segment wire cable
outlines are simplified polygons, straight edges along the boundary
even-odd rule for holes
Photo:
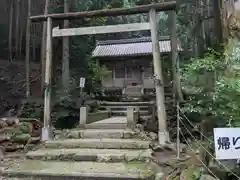
[[[229,171],[230,172],[236,177],[239,179],[240,179],[240,178],[237,174],[232,171],[225,165],[218,160],[213,156],[211,152],[210,152],[200,143],[198,141],[192,134],[188,128],[186,126],[181,119],[182,118],[179,119],[180,123],[182,123],[184,127],[188,132],[193,139],[198,142],[198,143],[211,157],[218,162],[218,164],[225,168],[225,170]]]
[[[178,105],[177,108],[178,108],[180,112],[192,127],[195,128],[194,124],[192,123],[182,111],[182,110]],[[210,139],[206,136],[200,131],[198,130],[199,133],[211,143],[213,143],[213,140]]]
[[[210,168],[208,168],[208,167],[196,154],[196,157],[202,164],[209,172],[212,176],[218,180],[220,179],[212,172]],[[191,146],[188,142],[184,135],[183,134],[181,130],[180,129],[180,134],[182,134],[182,135],[184,139],[184,140],[192,152],[194,152],[193,148]]]

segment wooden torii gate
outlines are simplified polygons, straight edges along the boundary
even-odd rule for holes
[[[51,112],[50,108],[51,102],[51,82],[52,60],[52,38],[55,37],[69,36],[84,35],[90,35],[108,33],[114,33],[136,31],[146,30],[150,30],[151,32],[153,55],[154,72],[156,91],[156,98],[159,126],[159,131],[158,136],[160,144],[164,144],[169,140],[169,136],[166,123],[167,119],[165,104],[164,90],[163,81],[162,68],[160,56],[160,51],[158,37],[158,30],[157,26],[156,13],[159,11],[171,11],[172,17],[172,29],[171,42],[172,58],[173,70],[174,84],[176,84],[177,75],[178,69],[176,65],[178,50],[177,50],[176,27],[176,1],[172,2],[160,3],[155,3],[147,5],[138,6],[131,8],[126,8],[108,9],[92,11],[82,12],[77,12],[65,13],[31,16],[30,19],[32,22],[47,21],[46,63],[45,76],[44,104],[44,126],[42,132],[42,140],[50,140],[52,137],[51,120],[50,116]],[[52,20],[61,20],[78,18],[95,17],[113,16],[126,15],[139,14],[141,13],[149,13],[149,23],[142,23],[124,24],[104,26],[90,27],[77,28],[59,29],[59,27],[52,28]],[[174,90],[176,90],[176,85],[174,85]]]

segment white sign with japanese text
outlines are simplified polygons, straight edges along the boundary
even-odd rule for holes
[[[80,86],[80,88],[84,88],[85,84],[85,78],[81,77],[80,80],[79,88]]]
[[[216,159],[222,160],[233,159],[239,159],[240,157],[240,128],[214,128],[214,137],[215,151]]]

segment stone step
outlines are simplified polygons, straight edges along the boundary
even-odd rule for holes
[[[156,103],[152,102],[129,102],[125,101],[121,102],[112,102],[107,101],[103,102],[100,102],[100,105],[105,106],[146,106],[153,105]]]
[[[112,112],[111,110],[111,114],[114,116],[116,116],[125,115],[126,117],[127,111],[125,110],[113,110]],[[139,112],[140,116],[149,115],[150,112],[146,110],[140,110]]]
[[[31,178],[35,180],[88,180],[145,180],[152,180],[155,178],[157,169],[155,164],[145,163],[141,162],[127,163],[108,163],[86,162],[70,162],[62,161],[64,162],[51,161],[27,160],[23,160],[15,163],[6,169],[4,169],[2,175],[5,177],[10,177],[11,179],[18,178],[23,178],[27,180]]]
[[[142,119],[151,120],[152,119],[152,115],[148,115],[144,116],[141,116]]]
[[[126,129],[127,127],[127,118],[124,116],[117,116],[115,117],[111,117],[107,119],[102,120],[100,121],[89,124],[86,125],[86,128],[89,129]]]
[[[60,133],[60,137],[57,139],[71,138],[75,139],[86,138],[107,138],[124,139],[131,138],[139,138],[138,133],[128,129],[124,130],[125,129],[88,129],[82,130],[74,129],[76,130],[72,130],[64,131]]]
[[[148,149],[150,144],[150,141],[145,141],[137,139],[67,139],[65,140],[58,140],[46,141],[44,145],[45,148],[50,148],[54,149],[61,148],[85,148],[104,149]]]
[[[144,150],[135,150],[113,149],[44,149],[40,150],[29,152],[25,155],[28,159],[37,160],[49,160],[54,161],[52,160],[71,161],[86,161],[105,162],[123,162],[136,161],[140,161],[145,162],[151,158],[152,151],[150,149]]]
[[[103,107],[113,110],[128,110],[126,109],[130,106],[120,106],[115,105],[111,106],[103,106]],[[152,107],[148,106],[133,106],[131,107],[138,108],[140,110],[148,110]]]
[[[87,124],[86,127],[88,129],[125,129],[127,128],[127,124],[125,123],[94,123],[90,124]]]

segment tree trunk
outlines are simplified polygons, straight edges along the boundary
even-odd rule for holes
[[[30,19],[31,13],[31,0],[28,0],[28,11],[27,9],[28,15],[27,19],[26,34],[26,98],[29,98],[30,94],[30,37],[31,23]]]
[[[32,47],[33,61],[36,61],[36,24],[33,24],[32,27]]]
[[[201,18],[201,31],[202,45],[202,50],[203,52],[201,53],[204,53],[204,51],[206,48],[206,35],[205,31],[206,33],[205,21],[203,20],[202,19],[204,19],[205,15],[204,10],[207,5],[206,1],[200,1],[201,3],[201,7],[202,11],[201,12],[201,16],[200,16]]]
[[[18,44],[19,46],[19,23],[20,17],[19,19],[20,13],[20,6],[21,0],[17,0],[16,7],[16,20],[15,35],[15,55],[16,59],[18,59],[19,51],[18,46],[19,48]]]
[[[63,37],[63,48],[62,46],[63,50],[62,63],[62,85],[65,91],[66,90],[67,92],[69,85],[69,37]],[[65,13],[69,12],[69,7],[68,0],[64,0],[64,11]],[[64,20],[64,28],[69,28],[69,20]]]
[[[9,48],[8,46],[9,50],[9,60],[12,61],[12,32],[13,18],[13,14],[14,4],[13,0],[10,0],[10,5],[9,20]]]
[[[21,25],[20,29],[19,42],[19,52],[18,56],[21,60],[22,58],[22,46],[23,32],[23,28]]]
[[[41,94],[43,94],[45,81],[45,70],[46,54],[46,46],[47,30],[47,23],[48,22],[44,21],[43,26],[42,36],[41,49],[41,73],[42,71],[41,80]],[[51,0],[46,0],[45,3],[45,7],[44,14],[48,14],[48,8],[50,1]]]
[[[223,30],[223,38],[225,43],[227,43],[229,39],[240,39],[240,8],[238,4],[240,2],[234,2],[234,0],[230,0],[232,1],[225,2],[225,4],[223,4],[222,9],[223,14],[222,18]]]
[[[172,69],[173,75],[172,73],[173,80],[174,100],[175,102],[176,98],[178,101],[182,101],[184,100],[181,87],[180,79],[179,62],[178,57],[179,55],[177,33],[177,29],[176,25],[177,25],[176,19],[177,21],[177,16],[175,11],[172,11],[169,15],[171,23],[171,47],[172,51],[171,55],[172,63]]]
[[[21,60],[22,58],[22,47],[23,31],[23,26],[25,26],[25,25],[24,21],[25,22],[24,3],[25,5],[24,1],[20,1],[20,18],[21,16],[20,21],[20,28],[19,37],[19,41],[18,46],[19,44],[18,49],[19,49],[18,56]]]
[[[214,23],[214,33],[216,36],[217,44],[222,44],[223,42],[223,35],[222,28],[221,13],[221,6],[220,8],[221,4],[219,3],[222,3],[218,0],[213,0],[213,7]]]

